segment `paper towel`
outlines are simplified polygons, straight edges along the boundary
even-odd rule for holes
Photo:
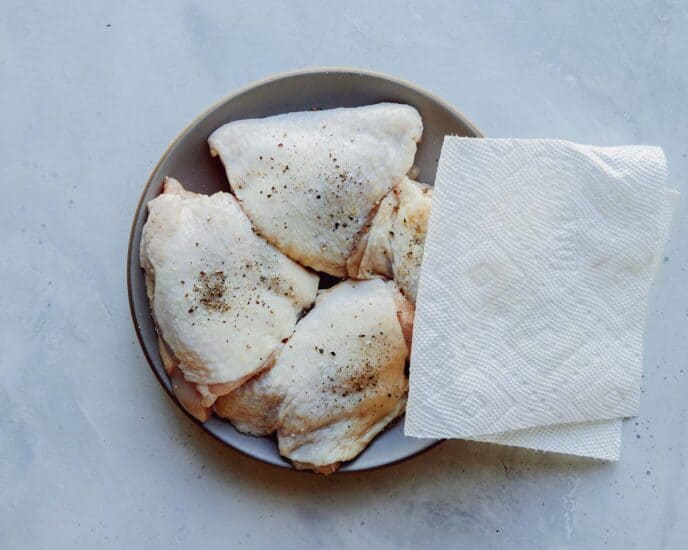
[[[618,452],[619,418],[637,414],[641,368],[644,313],[653,272],[666,236],[673,203],[665,184],[667,167],[660,148],[639,146],[601,148],[551,140],[476,139],[447,137],[444,144],[437,175],[418,295],[405,434],[418,437],[458,437],[505,442],[605,458]],[[554,431],[533,429],[565,424]],[[604,450],[599,446],[601,436],[610,443]],[[589,432],[590,445],[579,442]]]
[[[503,445],[527,448],[612,461],[618,460],[620,456],[620,449],[622,420],[604,420],[600,421],[554,425],[475,437],[469,439]]]

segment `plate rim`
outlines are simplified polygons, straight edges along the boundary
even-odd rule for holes
[[[279,72],[270,76],[250,82],[216,101],[191,120],[167,146],[150,172],[135,208],[129,235],[126,259],[127,264],[126,273],[127,290],[130,314],[139,345],[154,376],[172,402],[206,434],[210,435],[224,446],[265,465],[282,470],[308,474],[315,474],[310,470],[298,470],[288,463],[271,462],[235,446],[222,439],[182,407],[165,381],[155,367],[154,362],[145,343],[143,335],[137,319],[132,288],[132,260],[137,223],[145,203],[145,198],[148,190],[153,183],[153,178],[174,147],[185,137],[188,132],[207,116],[225,103],[258,87],[293,77],[323,74],[332,74],[373,77],[403,86],[431,99],[458,118],[477,137],[485,137],[484,133],[467,117],[463,113],[435,94],[407,80],[376,71],[350,67],[311,67],[302,69]],[[443,443],[446,439],[429,440],[427,445],[413,453],[378,465],[368,466],[353,470],[336,470],[337,474],[353,474],[367,472],[389,467],[407,461],[425,453]]]

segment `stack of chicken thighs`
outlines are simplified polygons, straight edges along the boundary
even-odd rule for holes
[[[181,183],[168,176],[158,197],[150,201],[140,251],[151,309],[159,337],[160,354],[178,400],[190,414],[204,422],[212,413],[231,422],[239,431],[257,436],[276,434],[280,453],[298,468],[330,473],[359,454],[373,438],[404,412],[408,383],[405,369],[410,350],[416,292],[431,199],[431,187],[409,179],[423,128],[421,117],[413,107],[399,104],[384,103],[362,107],[290,113],[266,118],[231,122],[215,130],[208,139],[211,154],[223,162],[231,191],[209,196],[186,191]],[[319,290],[321,273],[342,280],[333,286]]]

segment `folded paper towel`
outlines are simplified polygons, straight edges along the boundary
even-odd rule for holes
[[[405,433],[417,437],[454,437],[482,440],[609,459],[618,459],[620,418],[637,414],[640,384],[644,316],[651,280],[668,231],[675,194],[666,188],[666,163],[660,148],[639,146],[601,148],[554,140],[480,139],[446,137],[440,159],[419,286]]]
[[[503,445],[527,448],[612,461],[618,460],[620,456],[620,448],[622,421],[619,419],[554,425],[481,436],[469,438],[473,440]]]

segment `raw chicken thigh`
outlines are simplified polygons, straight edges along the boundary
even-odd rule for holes
[[[378,276],[393,278],[407,298],[415,303],[432,196],[432,187],[404,178],[401,183],[390,192],[381,203],[374,218],[367,234],[362,238],[347,264],[349,276],[360,279],[366,279]]]
[[[422,134],[422,121],[417,111],[408,105],[382,103],[363,107],[289,113],[270,117],[231,122],[214,131],[208,140],[212,155],[220,155],[232,189],[257,231],[280,250],[303,265],[340,277],[346,276],[346,262],[379,202],[412,168],[417,144]]]
[[[161,195],[148,203],[149,214],[141,239],[140,258],[144,271],[151,310],[160,336],[160,353],[178,398],[188,411],[202,421],[207,419],[216,398],[231,391],[250,377],[273,363],[279,349],[292,333],[299,317],[315,300],[319,278],[288,258],[255,234],[248,219],[233,196],[225,192],[208,196],[187,192],[175,179],[167,178]]]
[[[329,473],[335,471],[341,462],[354,459],[373,438],[405,409],[407,381],[404,371],[410,348],[410,337],[412,330],[413,306],[400,294],[394,282],[372,281],[346,281],[320,293],[315,306],[298,324],[293,335],[283,348],[273,367],[217,401],[214,410],[220,416],[228,419],[241,431],[255,435],[266,435],[277,430],[280,453],[291,460],[297,468]]]

